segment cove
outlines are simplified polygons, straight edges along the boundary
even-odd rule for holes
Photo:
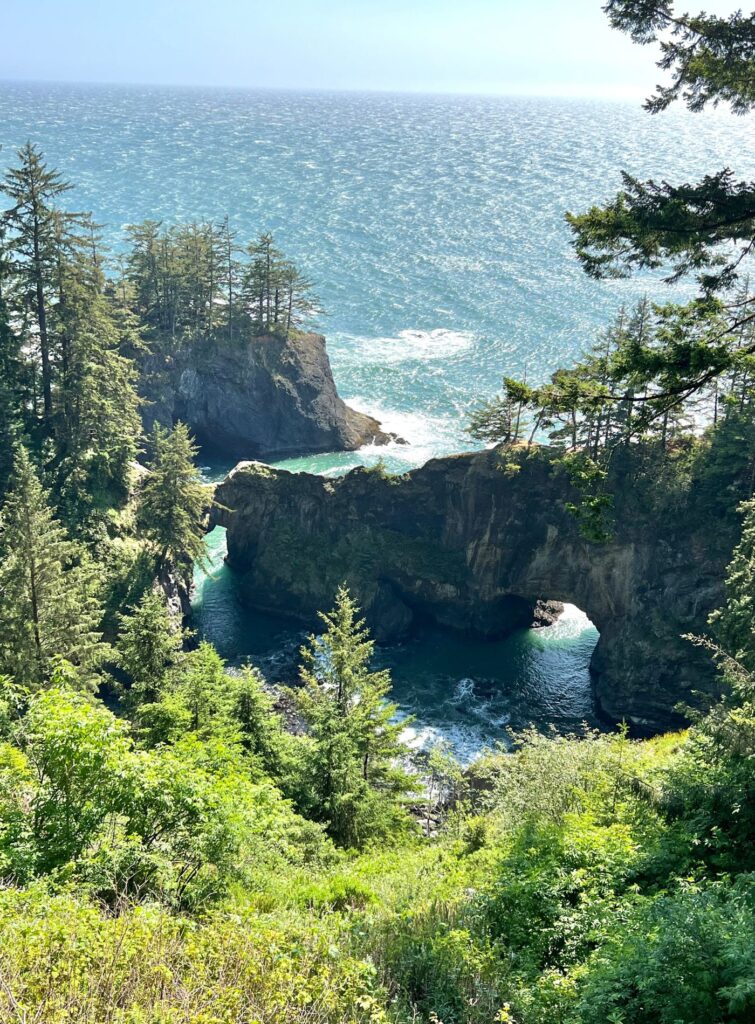
[[[424,747],[441,738],[448,740],[461,760],[470,761],[482,748],[507,739],[509,728],[520,729],[530,723],[542,728],[551,725],[562,733],[580,728],[583,721],[596,726],[589,669],[590,659],[599,635],[596,629],[579,609],[569,604],[554,626],[519,631],[501,640],[480,640],[437,626],[423,626],[405,642],[377,646],[376,666],[390,668],[394,684],[393,695],[403,713],[416,716],[405,737],[411,746]],[[238,596],[239,577],[225,563],[226,529],[218,526],[207,536],[208,565],[195,568],[191,623],[198,635],[211,641],[232,667],[248,662],[256,665],[271,682],[286,684],[296,682],[299,649],[309,632],[299,622],[243,607]]]

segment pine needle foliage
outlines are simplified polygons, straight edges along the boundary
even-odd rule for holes
[[[326,823],[330,835],[341,845],[360,847],[371,839],[399,826],[403,817],[400,799],[414,785],[400,763],[406,752],[399,738],[407,723],[396,720],[398,707],[387,700],[391,685],[389,672],[369,669],[375,646],[346,586],[339,587],[333,610],[321,615],[326,631],[320,636],[312,636],[302,652],[301,690],[295,691],[296,704],[309,729],[310,744],[306,760],[312,815]]]
[[[26,449],[18,447],[11,486],[0,516],[0,609],[3,626],[0,632],[0,670],[21,684],[34,688],[45,686],[51,681],[57,659],[64,658],[74,666],[80,685],[95,689],[100,678],[100,669],[108,654],[99,629],[102,616],[94,567],[84,548],[69,539],[63,526],[53,515],[48,493],[43,489]]]

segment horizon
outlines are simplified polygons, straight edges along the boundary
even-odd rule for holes
[[[235,0],[220,0],[211,11],[199,0],[186,0],[178,18],[173,0],[134,0],[127,10],[119,5],[100,10],[95,0],[74,0],[63,9],[52,0],[6,0],[5,29],[0,45],[0,81],[12,84],[86,85],[415,94],[426,95],[525,96],[553,98],[643,100],[658,79],[658,45],[641,47],[609,25],[600,0],[573,0],[567,12],[558,0],[537,0],[524,9],[514,0],[470,0],[462,12],[451,0],[416,0],[410,10],[391,0],[380,4],[324,0],[314,13],[306,0],[283,0],[273,11],[261,4],[241,5]],[[733,9],[731,0],[716,0],[711,13],[728,13]]]
[[[47,87],[141,89],[187,91],[206,91],[252,93],[280,93],[340,95],[441,97],[456,98],[586,100],[597,102],[642,103],[646,97],[641,89],[624,92],[597,93],[583,92],[529,91],[513,87],[508,91],[469,90],[379,87],[243,84],[189,83],[162,81],[113,81],[89,79],[0,78],[0,87],[14,86],[21,87]],[[728,108],[718,107],[701,113],[719,112]]]

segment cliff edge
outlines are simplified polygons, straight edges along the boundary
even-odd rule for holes
[[[232,459],[276,458],[340,450],[352,451],[368,443],[383,444],[393,439],[376,420],[347,406],[337,393],[323,336],[316,334],[300,334],[289,337],[265,336],[242,340],[199,340],[169,355],[153,354],[142,360],[141,370],[144,426],[148,432],[156,422],[169,426],[179,419],[186,423],[204,451]]]

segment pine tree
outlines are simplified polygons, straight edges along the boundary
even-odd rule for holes
[[[135,704],[157,700],[164,687],[168,674],[175,664],[183,644],[184,632],[170,617],[164,598],[150,589],[131,611],[121,616],[121,622],[116,644],[118,663],[125,670],[131,681],[130,701]]]
[[[219,246],[221,257],[222,290],[226,308],[225,327],[229,341],[233,341],[236,329],[237,314],[236,308],[241,290],[241,271],[238,258],[239,252],[236,233],[231,229],[227,216],[219,229]]]
[[[531,407],[536,400],[536,392],[525,383],[506,376],[503,381],[504,391],[473,411],[469,421],[468,431],[475,439],[495,444],[517,443],[526,427],[525,410]]]
[[[3,627],[0,633],[0,672],[10,675],[18,684],[39,687],[51,682],[56,659],[63,658],[72,664],[82,685],[96,688],[100,667],[109,653],[99,631],[102,613],[98,600],[91,564],[84,550],[69,540],[62,525],[54,518],[48,500],[25,449],[18,447],[10,490],[0,516],[0,608]]]
[[[174,684],[188,712],[188,727],[193,731],[209,734],[224,710],[225,698],[224,685],[225,679],[224,662],[210,642],[202,641],[198,647],[187,655],[175,680]]]
[[[193,460],[198,450],[192,441],[187,427],[179,422],[170,433],[157,426],[151,438],[154,454],[149,466],[150,472],[143,485],[138,514],[139,524],[145,537],[152,542],[156,550],[159,568],[170,567],[188,579],[194,563],[205,558],[205,516],[210,500],[207,490],[201,482]]]
[[[12,324],[11,299],[14,283],[11,271],[11,254],[7,243],[5,226],[0,220],[0,495],[4,492],[13,467],[13,451],[23,432],[23,411],[25,403],[23,392],[23,359],[21,349],[21,337]]]
[[[283,312],[282,269],[283,254],[276,248],[272,234],[263,232],[255,242],[250,244],[246,252],[250,260],[245,274],[244,285],[247,304],[249,308],[254,333],[260,334],[274,333],[281,321]]]
[[[158,253],[161,222],[148,220],[140,224],[127,226],[127,234],[132,246],[125,262],[125,276],[133,288],[137,314],[150,326],[162,326],[164,321],[163,296],[158,273]]]
[[[252,666],[245,666],[240,673],[226,679],[230,685],[228,708],[231,720],[237,730],[243,747],[250,755],[258,757],[265,773],[279,780],[285,763],[287,750],[291,747],[291,734],[287,732],[280,714],[276,711],[273,697],[266,691],[261,674]]]
[[[14,272],[21,278],[26,292],[32,296],[35,322],[35,342],[38,348],[41,367],[44,427],[49,435],[53,431],[53,406],[54,354],[50,318],[50,301],[61,239],[76,219],[74,215],[61,213],[55,209],[55,201],[73,187],[56,171],[48,168],[41,152],[28,142],[18,153],[20,166],[7,172],[2,188],[13,204],[3,217],[9,228]]]
[[[332,837],[343,846],[360,846],[389,827],[394,827],[401,818],[400,795],[411,789],[411,781],[399,762],[406,752],[398,737],[407,723],[395,721],[397,706],[386,700],[392,686],[388,671],[371,671],[369,665],[375,646],[346,587],[338,589],[334,610],[321,616],[326,627],[323,636],[310,638],[308,647],[302,649],[303,665],[301,672],[303,688],[295,693],[298,707],[309,728],[311,742],[308,765],[313,814],[325,822]]]
[[[739,330],[755,321],[755,311],[726,296],[740,279],[755,248],[755,182],[738,180],[729,168],[710,173],[697,182],[674,184],[664,180],[641,181],[623,172],[623,189],[609,202],[580,214],[567,214],[577,256],[586,272],[594,278],[628,277],[638,269],[666,269],[669,283],[694,275],[700,287],[699,297],[689,308],[695,317],[713,308],[711,296],[717,293],[723,297],[714,311],[724,322],[709,336],[711,351],[664,346],[656,352],[654,365],[657,397],[669,403],[702,391],[730,368]],[[646,102],[646,109],[655,114],[679,100],[694,112],[724,102],[741,115],[755,108],[755,15],[737,11],[726,17],[676,12],[673,0],[608,0],[604,8],[612,25],[641,45],[660,43],[659,66],[671,80]],[[669,315],[678,322],[678,308]],[[748,345],[750,355],[755,353],[755,344]]]
[[[717,638],[724,650],[750,673],[755,673],[755,499],[742,503],[743,522],[741,538],[733,554],[726,577],[726,602],[722,609],[714,613],[710,620],[715,629]]]
[[[308,322],[323,311],[319,300],[313,292],[313,284],[301,274],[297,267],[290,261],[283,261],[280,268],[280,284],[283,294],[283,314],[279,321],[282,325],[287,339],[292,331],[299,330]]]
[[[62,384],[66,395],[61,407],[56,434],[59,450],[60,507],[66,512],[66,521],[80,529],[87,525],[92,513],[104,514],[108,508],[123,502],[127,498],[132,462],[136,457],[141,434],[140,403],[136,390],[137,373],[133,362],[121,354],[119,330],[106,298],[98,293],[88,293],[78,284],[71,284],[65,314],[65,327],[69,342],[69,354]]]

